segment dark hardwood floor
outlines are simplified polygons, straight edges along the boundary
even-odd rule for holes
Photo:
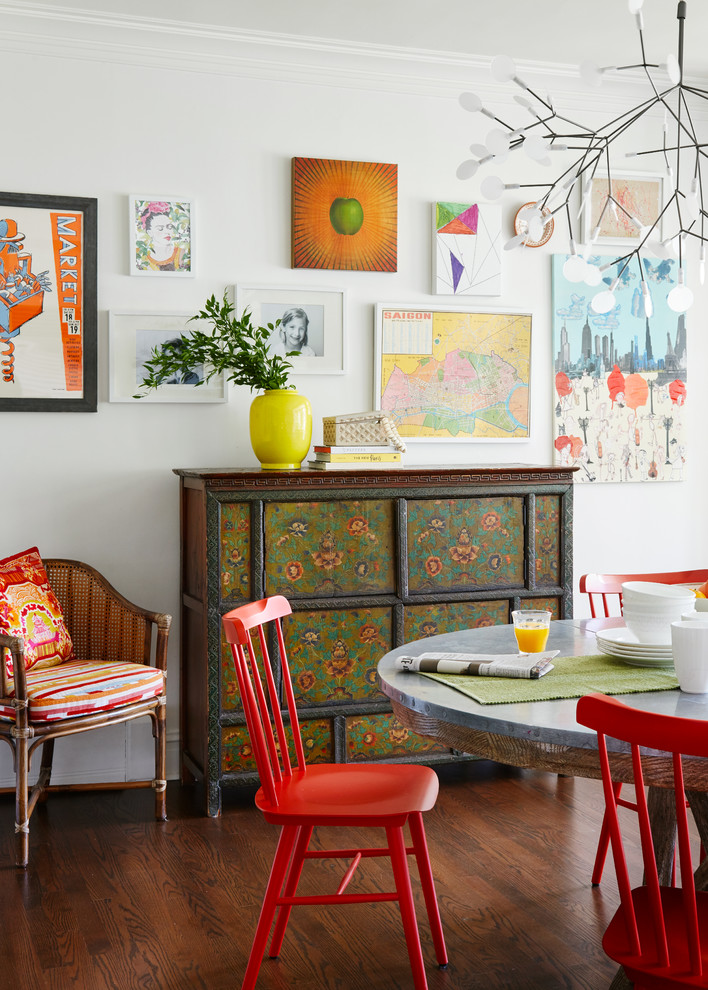
[[[0,987],[16,990],[129,990],[239,989],[277,836],[252,805],[252,792],[228,791],[221,819],[202,816],[196,790],[171,781],[168,788],[169,822],[155,822],[150,790],[55,793],[32,816],[29,870],[14,869],[13,798],[0,796]],[[600,783],[481,762],[442,768],[440,801],[425,819],[450,959],[447,971],[437,969],[419,888],[414,885],[430,990],[561,990],[601,990],[609,986],[616,967],[601,952],[601,935],[618,902],[611,865],[600,888],[591,888],[590,875],[602,810]],[[411,979],[397,904],[294,909],[280,960],[264,960],[257,990],[410,990]],[[391,889],[386,865],[369,860],[362,877],[382,889]],[[300,890],[314,892],[323,871],[334,874],[339,867],[312,864]],[[338,845],[342,839],[324,836],[323,845]]]

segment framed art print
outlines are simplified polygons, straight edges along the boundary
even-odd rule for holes
[[[110,311],[109,316],[109,401],[115,402],[204,403],[227,402],[227,383],[225,374],[217,375],[207,383],[198,385],[199,378],[203,378],[205,369],[201,365],[179,380],[171,379],[155,389],[148,390],[142,386],[145,364],[155,349],[189,333],[201,321],[192,321],[189,313],[145,313]]]
[[[97,199],[11,193],[0,193],[0,411],[95,412],[97,408]]]
[[[433,205],[434,237],[433,266],[433,294],[464,296],[496,296],[501,294],[502,222],[501,207],[493,204],[437,202]]]
[[[341,289],[294,289],[283,287],[238,285],[236,292],[236,308],[239,318],[245,309],[250,312],[252,323],[257,326],[267,326],[280,320],[269,341],[269,349],[281,355],[290,354],[294,374],[317,374],[340,375],[346,372],[345,309],[345,292]]]
[[[292,163],[292,268],[304,268],[391,272],[397,271],[397,216],[398,166],[394,164],[321,159],[293,158]]]
[[[529,396],[532,318],[530,314],[512,311],[494,312],[466,309],[425,308],[407,305],[378,304],[377,308],[374,407],[388,413],[403,439],[414,441],[488,441],[529,439]]]
[[[589,241],[595,228],[599,226],[599,232],[593,243],[597,246],[604,244],[633,245],[639,242],[644,235],[631,218],[635,218],[645,228],[650,228],[659,218],[664,205],[664,178],[661,174],[643,173],[612,173],[612,197],[608,203],[609,180],[606,175],[595,175],[591,181],[590,193],[586,199],[582,219],[582,239],[585,244]],[[656,239],[661,239],[661,222],[654,231]]]
[[[194,204],[190,199],[183,197],[157,196],[133,196],[129,197],[130,275],[180,277],[190,277],[194,275]]]

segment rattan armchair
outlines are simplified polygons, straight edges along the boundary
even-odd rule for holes
[[[171,622],[171,615],[149,611],[130,602],[119,593],[93,568],[79,561],[64,559],[45,559],[44,563],[50,584],[62,607],[65,622],[73,642],[77,669],[85,671],[83,683],[72,689],[71,702],[83,691],[86,696],[99,693],[113,677],[126,672],[126,665],[141,665],[143,674],[153,680],[145,696],[116,707],[116,697],[90,712],[83,714],[52,715],[51,720],[33,718],[33,703],[45,688],[40,679],[43,675],[48,683],[67,668],[66,664],[43,671],[25,671],[23,639],[0,634],[0,646],[9,649],[13,660],[14,681],[8,677],[3,662],[0,704],[0,737],[12,747],[16,781],[16,808],[17,866],[27,867],[29,852],[29,820],[38,800],[46,794],[50,784],[54,743],[57,738],[146,716],[151,718],[155,749],[155,775],[151,782],[139,782],[146,786],[152,785],[155,791],[155,813],[158,820],[166,820],[166,700],[165,683],[168,635]],[[40,771],[36,782],[30,790],[29,775],[32,757],[41,745],[42,749]],[[163,673],[159,679],[144,667],[155,668]],[[100,675],[95,672],[95,665],[101,665]]]

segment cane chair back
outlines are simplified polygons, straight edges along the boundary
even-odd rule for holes
[[[165,678],[171,616],[142,608],[123,597],[93,566],[71,559],[43,559],[43,564],[51,587],[60,604],[73,647],[73,658],[52,668],[25,670],[23,638],[0,634],[0,660],[7,649],[12,659],[13,678],[8,677],[5,662],[1,662],[0,735],[13,749],[16,783],[16,865],[26,868],[29,856],[29,821],[37,802],[45,798],[50,787],[55,739],[145,716],[151,718],[155,752],[155,775],[151,781],[132,782],[127,786],[152,786],[155,791],[155,818],[166,820],[166,787]],[[41,746],[41,765],[36,784],[30,789],[29,774],[32,757]]]
[[[421,812],[432,809],[438,793],[438,780],[431,768],[415,765],[368,764],[306,764],[283,632],[283,620],[292,612],[289,602],[280,595],[233,609],[222,618],[226,638],[231,647],[243,708],[261,783],[255,801],[268,822],[281,826],[280,837],[241,990],[253,990],[270,932],[275,921],[269,952],[271,959],[280,952],[293,905],[361,903],[371,901],[398,901],[416,990],[426,990],[427,984],[417,925],[407,857],[412,854],[416,857],[438,965],[447,966],[446,950]],[[376,827],[385,831],[387,845],[321,851],[308,849],[314,826]],[[343,859],[351,861],[336,892],[300,897],[296,892],[306,859]],[[350,894],[344,892],[361,861],[371,857],[390,857],[395,887],[393,892]],[[407,824],[413,844],[406,846],[403,829]]]
[[[604,934],[603,947],[608,956],[622,965],[630,981],[638,987],[708,987],[708,892],[697,892],[695,887],[684,777],[684,757],[708,757],[708,735],[705,722],[641,711],[605,695],[590,695],[580,699],[577,706],[577,722],[597,731],[605,804],[621,903]],[[661,751],[671,761],[677,825],[680,886],[665,886],[660,884],[652,837],[642,760],[641,749]],[[617,795],[612,776],[610,754],[617,744],[607,740],[618,740],[630,748],[634,779],[635,801],[622,801],[623,808],[633,811],[637,818],[620,826]],[[624,842],[630,831],[640,839],[644,872],[643,885],[632,888]]]

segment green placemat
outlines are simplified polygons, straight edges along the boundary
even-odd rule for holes
[[[673,668],[646,668],[629,666],[622,661],[604,654],[578,657],[557,657],[553,659],[554,669],[539,679],[505,678],[498,677],[426,673],[425,676],[448,685],[482,704],[494,704],[574,698],[593,692],[599,692],[611,695],[676,689],[679,685]]]

